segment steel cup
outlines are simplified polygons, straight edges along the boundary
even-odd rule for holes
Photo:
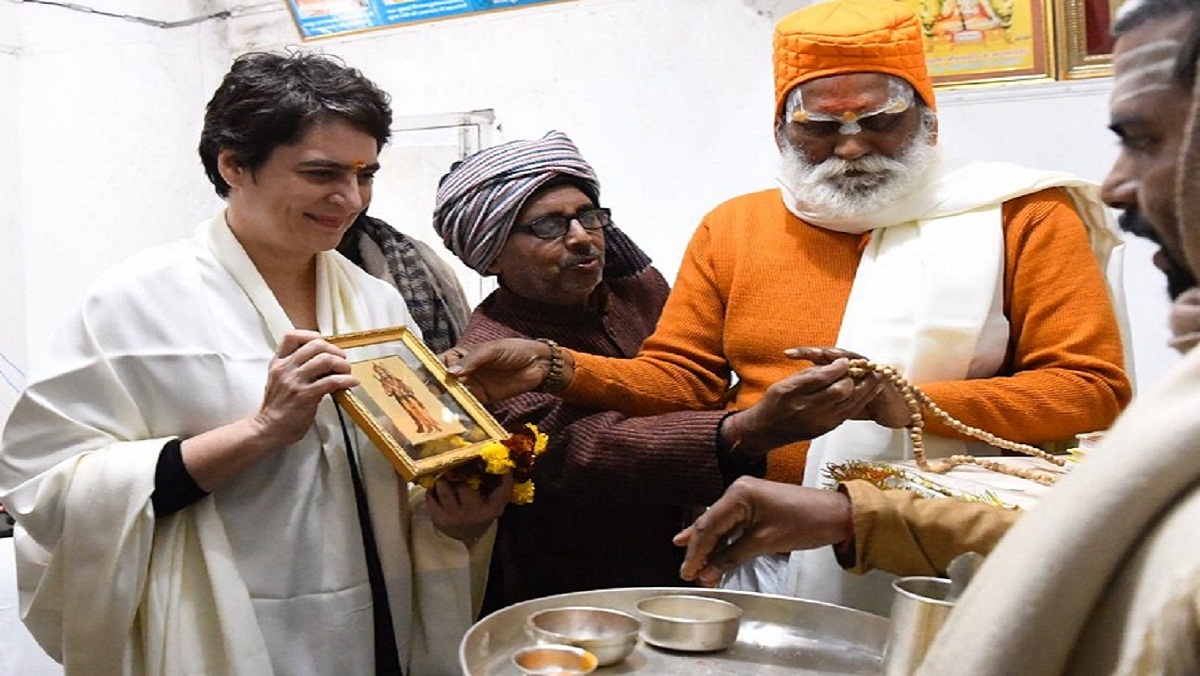
[[[916,576],[897,579],[893,583],[895,594],[891,611],[891,621],[888,639],[884,654],[884,676],[907,676],[915,672],[924,659],[953,605],[945,599],[950,589],[950,581],[944,578]]]

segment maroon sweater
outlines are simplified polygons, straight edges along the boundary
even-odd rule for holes
[[[500,522],[482,614],[520,601],[560,593],[613,587],[685,585],[678,575],[683,552],[670,541],[689,520],[693,507],[707,505],[720,496],[728,482],[743,472],[761,474],[766,463],[743,463],[716,453],[717,428],[726,411],[692,411],[637,418],[565,404],[557,396],[529,392],[488,407],[501,423],[510,429],[530,421],[550,436],[549,445],[535,466],[535,498],[532,504],[507,508]],[[460,345],[508,337],[549,338],[570,349],[608,356],[631,357],[653,330],[670,289],[659,271],[649,268],[637,276],[605,281],[595,290],[587,308],[552,306],[525,299],[501,287],[475,309]]]

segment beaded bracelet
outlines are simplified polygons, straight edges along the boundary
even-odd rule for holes
[[[563,381],[564,361],[561,348],[556,341],[544,338],[538,338],[537,341],[546,344],[550,350],[550,366],[547,375],[535,390],[539,392],[552,393],[563,389]]]

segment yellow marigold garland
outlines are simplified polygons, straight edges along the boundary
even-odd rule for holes
[[[534,484],[532,480],[528,480],[514,485],[512,495],[510,502],[520,505],[531,503],[534,498]]]
[[[510,457],[508,448],[501,443],[497,442],[488,442],[481,451],[480,456],[486,463],[486,472],[492,474],[502,474],[514,468],[515,464]]]
[[[536,457],[546,450],[549,437],[532,424],[526,424],[504,440],[485,444],[478,457],[449,469],[437,475],[429,475],[418,478],[418,484],[430,489],[438,479],[444,478],[451,481],[465,482],[475,490],[490,491],[500,484],[502,474],[513,472],[514,486],[510,502],[518,505],[531,503],[534,498],[534,486],[532,472]]]

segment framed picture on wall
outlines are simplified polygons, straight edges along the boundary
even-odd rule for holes
[[[435,473],[478,456],[485,444],[507,438],[508,434],[461,383],[449,376],[436,356],[404,326],[328,337],[328,341],[346,351],[354,374],[360,382],[359,386],[335,394],[335,399],[405,479],[411,481],[418,476]]]
[[[567,0],[286,0],[301,36],[305,39],[328,37],[407,24],[445,19],[492,11],[514,9],[527,6]]]
[[[1112,62],[1113,40],[1111,33],[1112,23],[1122,0],[1054,0],[1055,4],[1058,72],[1061,79],[1077,79],[1112,75]]]
[[[936,86],[965,85],[993,82],[1050,79],[1054,73],[1048,18],[1049,14],[1046,0],[901,0],[913,6],[920,18],[925,38],[927,67]]]

